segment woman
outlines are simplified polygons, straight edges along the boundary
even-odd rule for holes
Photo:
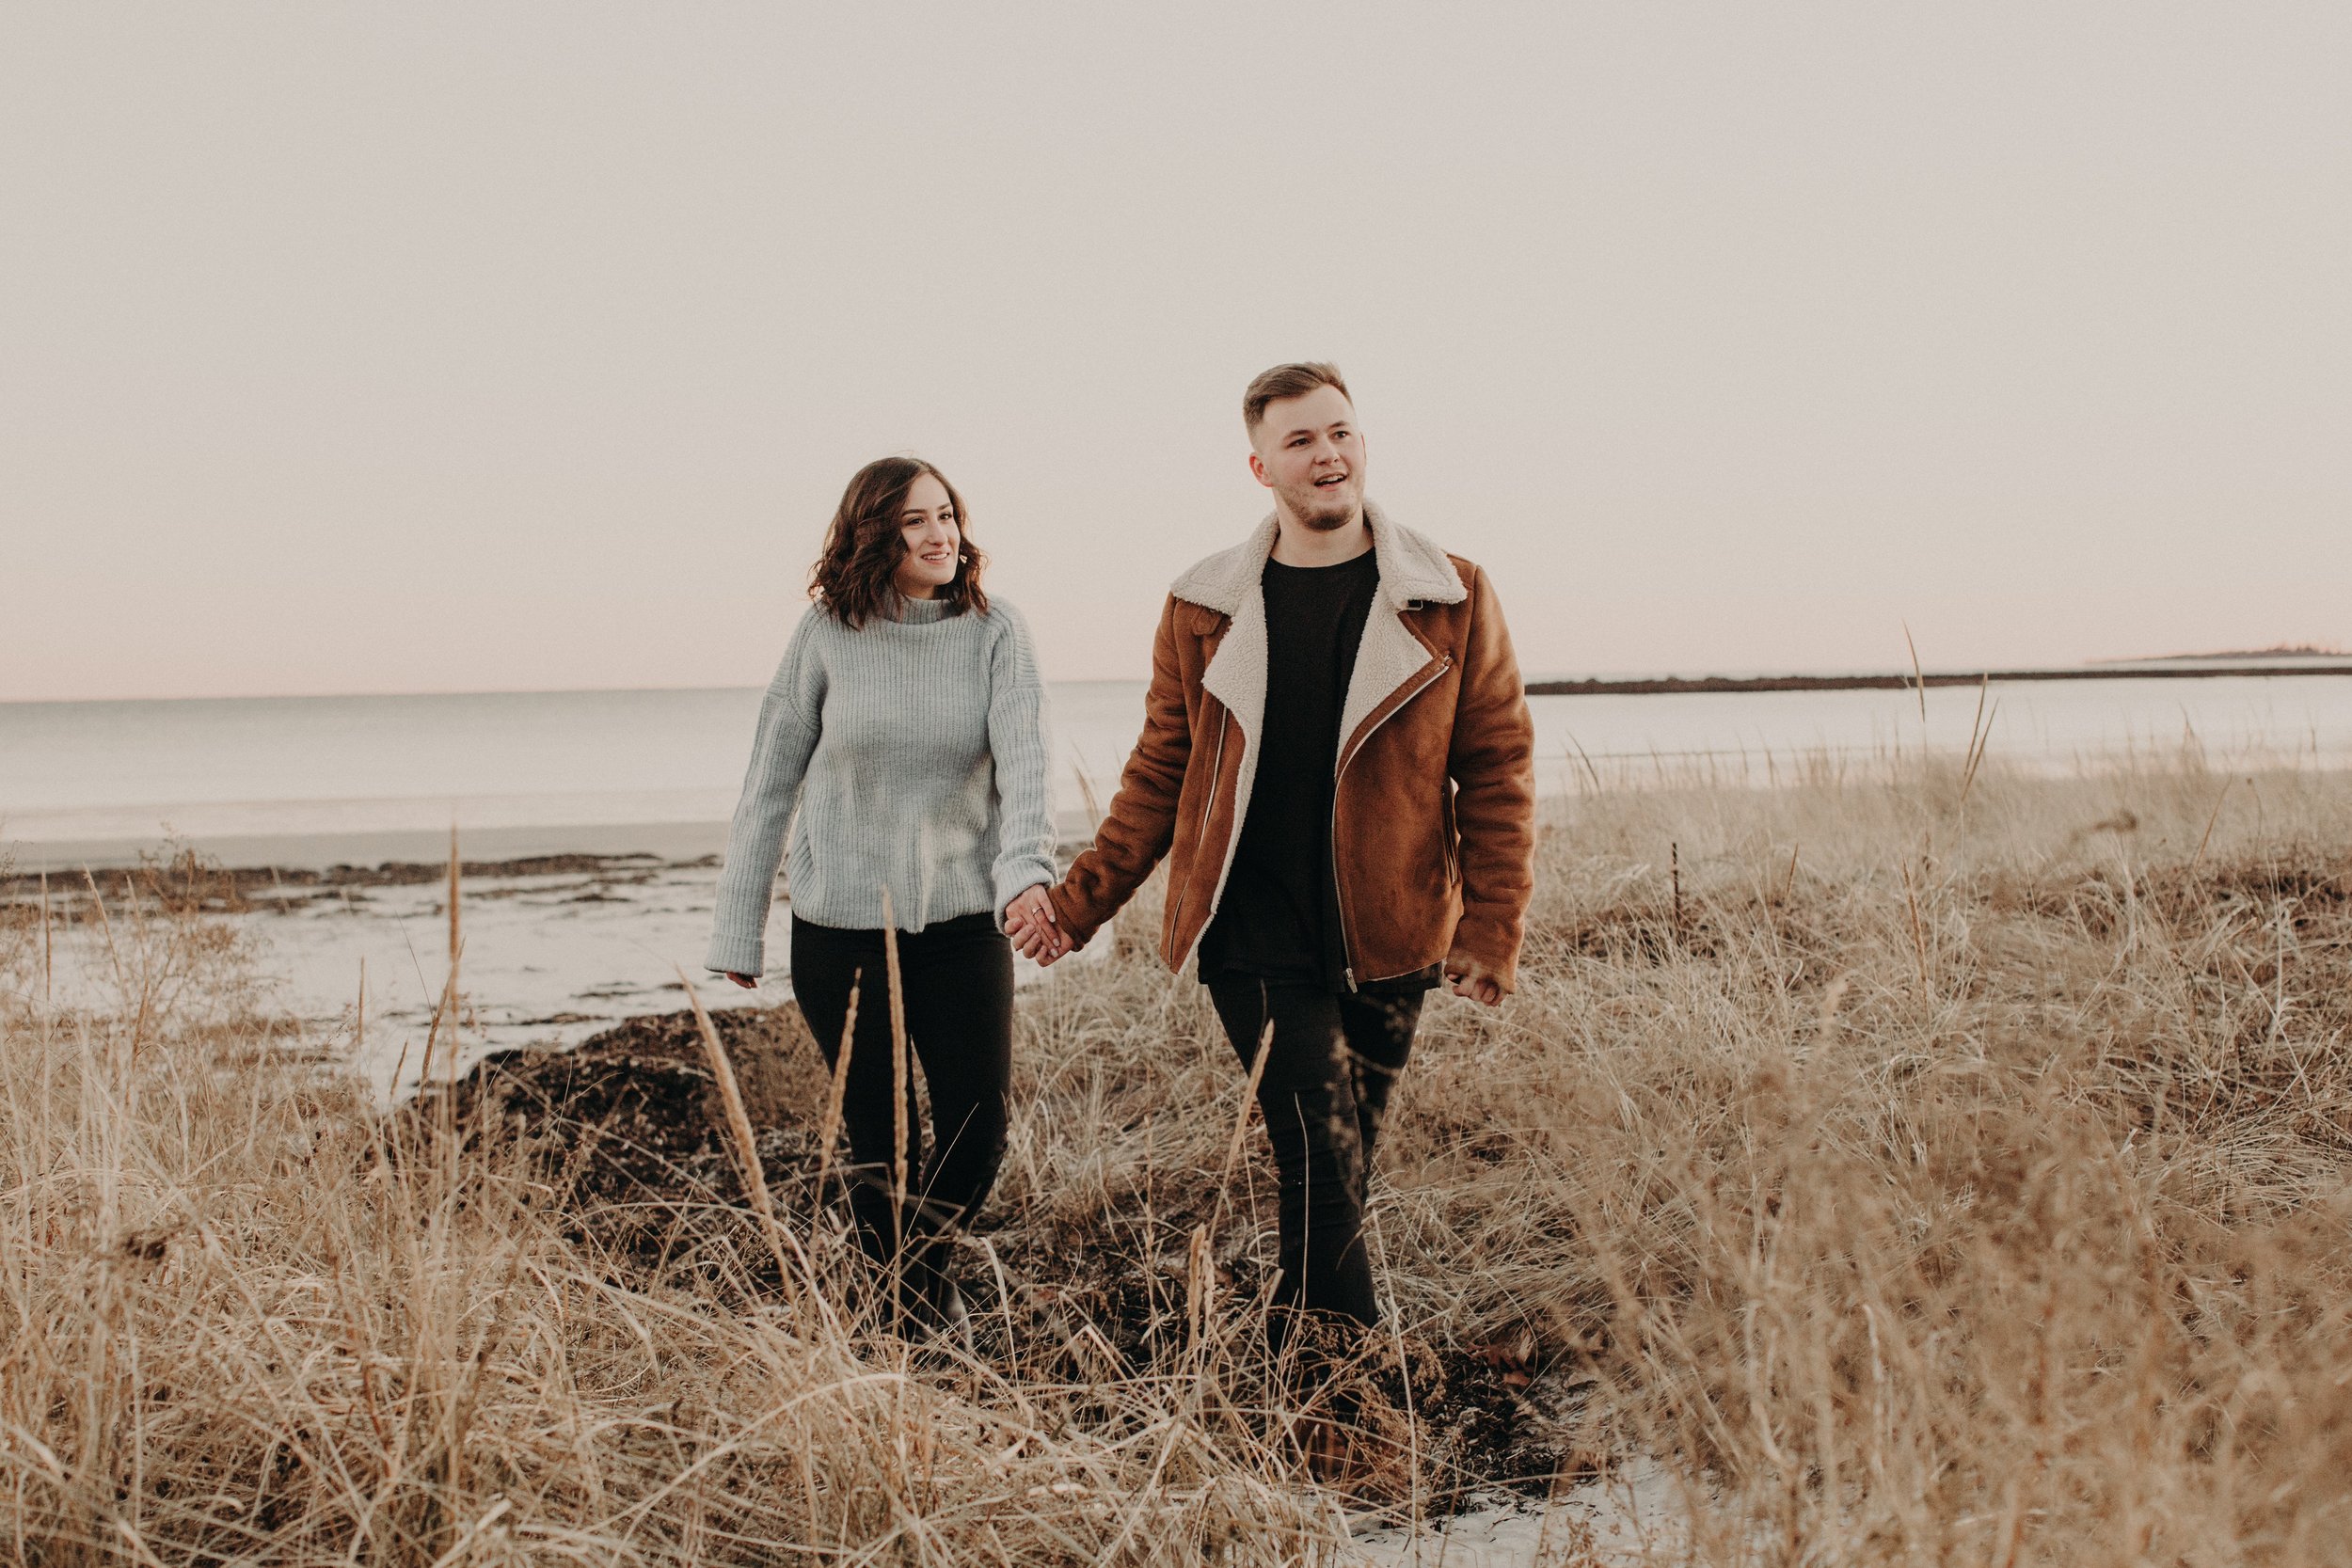
[[[861,1246],[886,1273],[899,1320],[927,1332],[961,1324],[966,1309],[946,1268],[953,1227],[975,1212],[994,1181],[1006,1144],[1013,979],[1005,919],[1025,927],[1052,922],[1043,889],[1056,876],[1045,701],[1025,624],[1011,607],[982,593],[983,556],[970,541],[961,497],[930,464],[903,456],[872,462],[849,483],[812,575],[811,598],[768,689],[720,883],[708,966],[748,989],[758,985],[772,883],[790,824],[791,985],[829,1066],[836,1065],[853,984],[859,996],[842,1107],[853,1162],[848,1176]],[[926,1157],[911,1072],[895,1062],[883,924],[896,924],[906,1031],[929,1089],[933,1121]]]

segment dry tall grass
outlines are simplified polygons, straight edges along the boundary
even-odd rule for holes
[[[2062,782],[1914,768],[1903,782],[1597,792],[1560,806],[1549,829],[1522,992],[1499,1013],[1435,1003],[1383,1151],[1375,1220],[1399,1331],[1452,1355],[1480,1348],[1559,1421],[1548,1448],[1579,1466],[1645,1453],[1688,1478],[1686,1558],[1707,1562],[2340,1562],[2352,1464],[2352,780],[2322,774],[2226,777],[2188,764]],[[1219,1199],[1242,1085],[1196,987],[1163,975],[1137,943],[1025,993],[1016,1144],[970,1276],[1006,1270],[975,1358],[918,1354],[858,1325],[803,1205],[811,1148],[765,1145],[787,1236],[707,1212],[670,1218],[657,1262],[578,1221],[527,1140],[394,1137],[360,1095],[256,1018],[227,928],[167,905],[160,881],[143,912],[111,908],[119,1002],[71,1015],[45,1004],[35,911],[10,907],[0,1062],[0,1532],[21,1560],[1293,1562],[1343,1549],[1335,1504],[1296,1481],[1246,1353],[1266,1242],[1263,1162],[1246,1161]],[[1406,1508],[1443,1492],[1442,1450],[1407,1479]],[[818,1122],[825,1085],[801,1061],[784,1074]]]

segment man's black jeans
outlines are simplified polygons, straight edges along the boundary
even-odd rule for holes
[[[944,1263],[942,1242],[983,1202],[999,1170],[1007,1142],[1013,988],[1010,944],[988,913],[977,913],[898,936],[907,1033],[930,1099],[933,1124],[928,1159],[914,1090],[915,1060],[908,1064],[905,1111],[908,1141],[904,1208],[897,1202],[895,1069],[886,956],[881,930],[825,927],[794,916],[791,927],[791,977],[797,1000],[830,1069],[838,1056],[853,975],[863,975],[842,1112],[853,1163],[845,1173],[862,1247],[878,1264],[910,1275],[918,1292],[933,1293],[930,1274]]]
[[[1257,1094],[1279,1171],[1279,1274],[1274,1306],[1338,1313],[1368,1327],[1380,1318],[1369,1256],[1362,1232],[1371,1159],[1392,1085],[1406,1065],[1424,995],[1334,993],[1321,987],[1225,974],[1208,980],[1212,1000],[1245,1069],[1252,1066],[1270,1022],[1269,1058]]]

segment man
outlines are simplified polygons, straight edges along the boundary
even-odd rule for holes
[[[1533,728],[1502,610],[1485,575],[1364,501],[1365,445],[1344,381],[1331,364],[1295,362],[1265,371],[1245,391],[1251,473],[1273,493],[1274,512],[1247,541],[1198,563],[1175,581],[1157,631],[1145,728],[1093,842],[1051,893],[1056,929],[1025,920],[1012,932],[1025,952],[1047,961],[1084,944],[1168,856],[1170,863],[1160,952],[1175,971],[1193,958],[1245,1069],[1267,1042],[1259,1098],[1280,1173],[1279,1307],[1326,1312],[1370,1326],[1380,1315],[1361,1227],[1371,1156],[1392,1084],[1406,1063],[1425,992],[1442,980],[1490,1007],[1511,990],[1533,876]]]

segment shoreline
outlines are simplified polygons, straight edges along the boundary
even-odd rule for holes
[[[441,879],[447,876],[452,831],[444,828],[311,832],[105,836],[77,839],[26,840],[0,837],[0,897],[35,891],[45,868],[52,888],[81,885],[82,872],[135,869],[150,859],[194,850],[212,865],[254,885],[376,886]],[[558,824],[456,830],[462,877],[508,876],[621,869],[715,868],[723,855],[731,825],[727,819],[691,821]],[[1064,810],[1057,826],[1063,850],[1073,851],[1090,842],[1094,819],[1085,812]]]
[[[2352,676],[2352,661],[2330,665],[2180,666],[1862,674],[1554,679],[1527,682],[1528,696],[1711,694],[1791,691],[1901,690],[2015,683],[2238,677]]]
[[[259,897],[276,908],[287,908],[286,890],[299,890],[296,897],[353,890],[437,885],[449,879],[449,861],[394,860],[369,863],[339,860],[324,865],[282,859],[255,864],[228,864],[203,845],[183,844],[162,865],[173,867],[186,855],[196,855],[207,892],[204,908],[219,907],[222,912],[246,912]],[[602,852],[570,850],[499,860],[459,860],[460,880],[566,876],[591,878],[667,871],[717,870],[721,857],[715,853],[671,860],[646,851]],[[17,870],[0,874],[0,902],[39,895],[44,873]],[[68,869],[46,872],[48,894],[65,899],[87,892],[80,863]],[[90,871],[135,869],[145,863],[132,858],[118,864],[89,863]]]
[[[450,828],[270,833],[111,835],[53,840],[0,839],[0,889],[33,886],[45,865],[54,888],[61,879],[79,884],[81,872],[135,868],[150,856],[194,850],[225,871],[291,880],[342,879],[356,885],[369,877],[407,867],[432,866],[436,877],[446,877],[451,843]],[[567,824],[458,830],[457,846],[468,877],[476,865],[491,868],[551,861],[690,864],[723,853],[729,823],[719,821]]]

